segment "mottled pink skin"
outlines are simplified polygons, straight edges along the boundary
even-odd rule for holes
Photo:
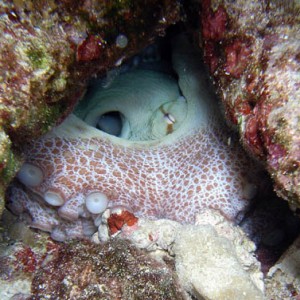
[[[86,197],[93,192],[101,192],[107,196],[111,208],[121,206],[132,212],[135,216],[153,219],[166,218],[190,224],[194,223],[195,216],[204,208],[217,209],[231,221],[240,221],[245,212],[249,208],[257,187],[259,169],[245,154],[235,137],[225,125],[213,94],[209,91],[207,79],[199,58],[199,52],[192,47],[185,38],[179,37],[174,43],[172,55],[174,69],[178,75],[178,81],[172,80],[176,89],[175,99],[166,99],[162,92],[168,85],[164,80],[169,75],[147,75],[134,70],[130,75],[130,82],[124,81],[125,87],[121,82],[127,78],[121,74],[116,84],[119,88],[114,91],[114,84],[107,89],[111,101],[120,99],[115,95],[123,95],[120,106],[126,106],[134,115],[139,114],[143,120],[143,109],[149,112],[149,103],[154,104],[156,97],[179,106],[177,89],[179,85],[185,100],[186,113],[180,108],[177,117],[186,114],[182,122],[178,121],[178,126],[169,131],[169,123],[162,125],[156,117],[145,121],[152,122],[167,132],[160,139],[139,142],[112,137],[88,125],[73,115],[69,116],[64,123],[45,136],[33,142],[24,149],[27,164],[37,167],[43,172],[43,179],[40,184],[23,189],[16,184],[11,187],[8,197],[8,207],[17,214],[27,211],[32,218],[33,226],[50,232],[58,239],[77,237],[90,234],[93,226],[92,222],[97,216],[90,213],[85,206]],[[46,203],[46,195],[50,192],[58,195],[64,202],[54,207]],[[126,91],[130,91],[128,97],[132,100],[137,95],[145,101],[127,105],[124,101]],[[92,99],[100,106],[101,94],[103,90],[99,87],[99,94]],[[83,102],[88,111],[98,112],[97,110]],[[157,111],[162,107],[160,102],[153,110]],[[154,127],[146,125],[142,126],[147,129]]]
[[[26,150],[27,162],[38,167],[43,171],[44,179],[40,185],[34,188],[27,188],[24,192],[19,185],[11,186],[8,207],[16,213],[27,212],[32,216],[32,226],[44,230],[52,232],[55,228],[63,226],[64,231],[71,229],[72,233],[67,233],[68,236],[75,237],[73,228],[82,222],[94,219],[86,210],[83,197],[94,191],[100,191],[106,194],[110,201],[109,207],[121,205],[128,207],[135,215],[154,219],[159,218],[167,218],[186,223],[194,223],[194,217],[202,208],[207,207],[220,210],[228,219],[235,220],[248,208],[253,195],[249,194],[249,178],[252,173],[251,169],[253,165],[234,141],[229,145],[227,140],[231,133],[222,127],[218,128],[211,126],[179,140],[173,144],[162,146],[155,146],[148,148],[116,145],[107,138],[78,139],[56,138],[42,138],[32,143]],[[59,209],[52,207],[44,202],[42,197],[46,191],[58,192],[63,198],[66,203]],[[59,213],[64,208],[65,214]]]

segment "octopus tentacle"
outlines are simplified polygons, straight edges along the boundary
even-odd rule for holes
[[[219,210],[230,220],[239,220],[250,205],[256,188],[255,178],[256,168],[245,155],[224,123],[213,93],[209,90],[207,77],[198,52],[190,46],[186,40],[180,38],[174,41],[173,52],[173,67],[178,79],[171,74],[148,70],[131,70],[116,77],[108,87],[98,86],[78,106],[74,114],[70,115],[62,124],[40,139],[34,142],[25,150],[27,157],[26,163],[34,166],[42,171],[42,181],[32,185],[18,176],[30,192],[27,197],[33,202],[31,194],[36,194],[45,199],[44,208],[53,212],[56,226],[52,231],[52,237],[59,240],[76,237],[85,237],[87,232],[91,232],[93,227],[88,225],[85,232],[82,223],[93,222],[106,207],[128,207],[134,214],[152,219],[167,218],[186,223],[193,223],[196,214],[206,207]],[[85,200],[92,192],[97,192],[98,196],[94,200],[97,207],[94,211]],[[40,211],[32,205],[27,210],[34,220]],[[56,192],[58,196],[52,195],[53,204],[45,195],[48,191]],[[18,197],[11,197],[8,207],[14,207]],[[114,113],[107,118],[109,112],[120,112],[120,118]],[[48,220],[42,220],[52,225],[50,215]],[[107,132],[98,130],[107,126]],[[54,226],[48,226],[48,232]]]

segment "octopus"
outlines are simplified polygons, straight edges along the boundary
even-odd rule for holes
[[[171,71],[161,68],[149,68],[137,67],[117,74],[108,82],[99,82],[90,90],[64,122],[42,137],[23,147],[27,159],[7,193],[7,206],[14,214],[26,216],[31,227],[50,232],[53,239],[62,241],[68,239],[90,237],[96,230],[97,222],[105,210],[124,209],[131,212],[136,216],[151,219],[171,219],[184,224],[193,224],[196,215],[206,208],[218,210],[228,219],[238,223],[250,207],[258,187],[257,167],[240,147],[238,141],[223,120],[222,111],[210,86],[210,82],[201,59],[201,52],[184,37],[180,36],[172,41]]]

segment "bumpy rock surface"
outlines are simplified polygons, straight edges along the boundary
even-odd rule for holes
[[[2,199],[5,187],[18,169],[21,162],[20,154],[16,151],[14,146],[35,138],[48,130],[58,118],[63,118],[62,114],[67,114],[84,91],[85,83],[93,74],[104,72],[141,49],[157,35],[163,35],[165,28],[179,19],[179,7],[177,2],[171,1],[117,1],[43,1],[14,1],[8,0],[0,2],[0,37],[1,41],[0,58],[0,173],[0,195]],[[0,203],[1,213],[3,200]]]
[[[115,215],[111,214],[109,218],[104,217],[103,222],[99,227],[98,240],[106,240],[109,236],[104,235],[104,226],[108,227],[107,233],[114,233],[114,238],[129,239],[136,247],[152,251],[166,251],[174,257],[176,270],[181,284],[190,299],[246,299],[264,299],[264,290],[263,275],[260,269],[260,264],[254,255],[255,245],[246,236],[244,232],[227,220],[217,212],[207,209],[197,216],[196,225],[182,225],[174,221],[165,219],[152,221],[145,219],[140,219],[133,225],[123,224],[116,233],[109,220]]]
[[[226,300],[237,299],[241,299],[250,300],[255,299],[260,300],[264,299],[262,291],[255,286],[254,281],[245,270],[241,267],[241,263],[235,249],[233,244],[227,239],[219,236],[212,227],[204,225],[198,228],[190,226],[185,228],[178,234],[177,238],[181,243],[175,242],[174,249],[176,257],[176,269],[179,275],[181,282],[186,290],[190,291],[193,295],[200,299],[222,299]]]
[[[300,66],[299,62],[300,52],[299,36],[300,32],[300,7],[297,1],[250,1],[204,0],[202,4],[202,11],[201,15],[203,46],[205,59],[215,80],[216,86],[225,106],[228,119],[234,124],[238,126],[243,144],[253,155],[266,161],[267,167],[275,182],[275,188],[278,194],[300,207],[300,125],[299,121],[300,109]]]
[[[268,298],[276,300],[283,299],[294,299],[296,300],[300,298],[300,235],[297,240],[293,244],[282,256],[276,265],[271,268],[266,279],[266,283],[267,291]]]
[[[274,192],[272,193],[268,193],[264,196],[259,198],[254,208],[248,212],[247,217],[239,224],[242,229],[255,244],[257,248],[256,251],[256,255],[261,264],[262,273],[266,274],[293,242],[300,233],[300,218],[289,209],[288,203],[276,196]]]
[[[96,245],[89,242],[74,241],[68,244],[57,243],[51,240],[46,234],[29,230],[23,223],[17,224],[15,218],[5,211],[4,218],[5,225],[0,235],[0,298],[4,300],[9,299],[100,299],[107,300],[114,299],[184,300],[183,291],[180,287],[175,270],[174,264],[169,258],[157,260],[153,258],[145,251],[140,250],[134,247],[128,241],[113,239],[102,245]]]
[[[32,282],[32,288],[33,296],[29,299],[41,299],[41,297],[52,299],[101,299],[105,300],[114,299],[159,299],[163,300],[172,299],[184,299],[182,295],[175,276],[169,268],[164,264],[158,262],[139,250],[132,247],[124,241],[113,240],[109,243],[101,247],[96,245],[78,243],[61,246],[50,262],[45,264],[37,273]]]

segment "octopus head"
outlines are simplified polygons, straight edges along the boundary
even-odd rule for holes
[[[187,103],[185,99],[181,94],[178,84],[174,77],[170,74],[165,74],[150,70],[132,70],[115,78],[108,87],[103,87],[98,81],[95,88],[92,87],[90,91],[77,107],[74,114],[81,119],[87,124],[108,134],[131,141],[146,141],[160,139],[178,129],[185,120],[187,113]]]

